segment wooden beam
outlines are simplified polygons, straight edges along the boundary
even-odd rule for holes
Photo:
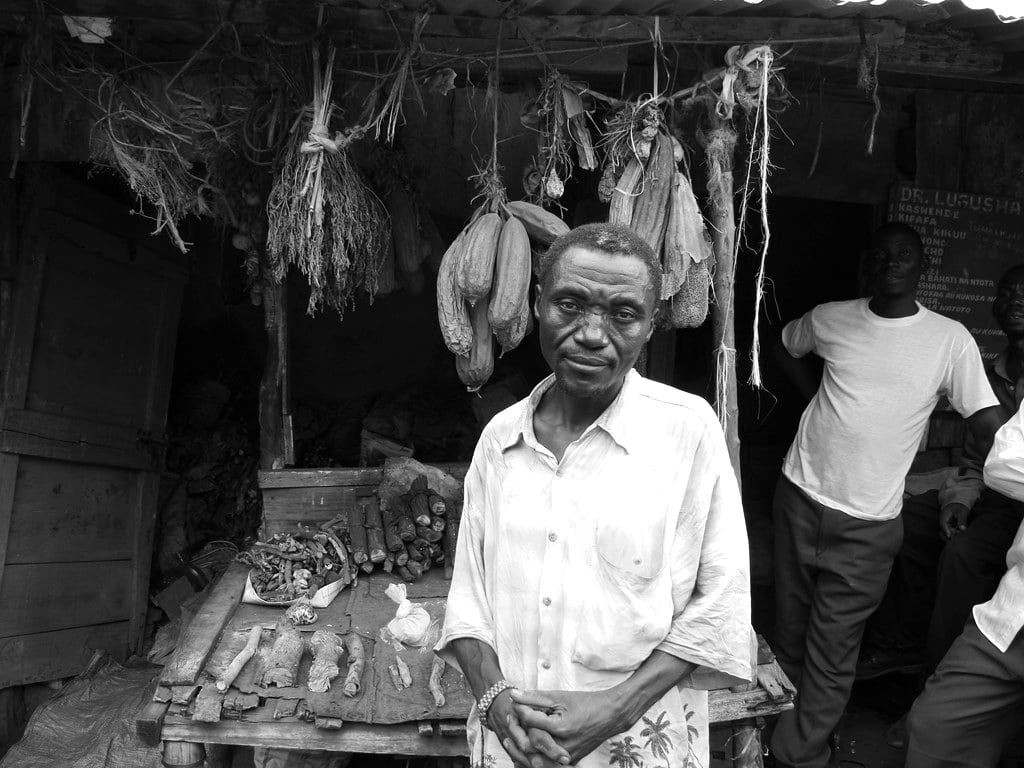
[[[841,20],[777,17],[690,16],[662,15],[657,17],[662,40],[667,43],[719,44],[776,42],[781,44],[805,41],[859,41],[862,32],[882,46],[900,45],[905,25],[887,19]],[[432,36],[495,40],[500,25],[507,37],[524,39],[527,32],[542,43],[550,41],[623,42],[650,42],[655,16],[522,15],[513,20],[467,16],[432,14],[423,33]],[[111,16],[120,19],[174,20],[217,23],[223,18],[242,24],[261,24],[280,18],[296,19],[294,4],[282,1],[261,3],[207,2],[203,0],[49,0],[45,6],[52,14]],[[329,27],[341,25],[346,29],[393,31],[395,23],[402,30],[410,30],[416,15],[411,12],[386,13],[382,11],[337,7],[345,0],[328,0],[325,22]],[[38,6],[35,0],[3,0],[0,13],[35,14]],[[311,5],[308,16],[311,23],[316,18]]]
[[[879,72],[907,74],[919,74],[945,78],[968,78],[987,77],[1001,70],[1003,66],[1003,53],[995,46],[963,41],[943,32],[932,33],[908,32],[900,46],[879,46]],[[796,46],[787,56],[787,60],[813,62],[820,65],[851,69],[858,66],[861,52],[858,44],[827,45],[813,44]]]

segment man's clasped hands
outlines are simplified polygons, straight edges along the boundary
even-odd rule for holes
[[[499,738],[504,749],[515,763],[522,768],[557,768],[575,764],[605,741],[628,727],[609,692],[534,691],[528,692],[510,688],[494,699],[487,714],[488,725]]]

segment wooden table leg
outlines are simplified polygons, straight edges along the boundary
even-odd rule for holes
[[[736,768],[763,768],[763,756],[760,730],[755,719],[749,719],[736,722],[732,725],[732,749],[733,761],[732,765]]]
[[[205,760],[205,752],[202,744],[198,743],[178,741],[163,741],[163,765],[176,768],[203,768]]]

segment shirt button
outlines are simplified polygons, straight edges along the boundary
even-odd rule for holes
[[[543,605],[546,606],[550,606],[552,600],[548,597],[544,597],[542,601]]]
[[[545,670],[549,670],[551,667],[551,665],[549,661],[543,661],[541,665]]]
[[[548,538],[550,542],[554,542],[556,541],[558,537],[556,533],[554,532],[550,532],[548,536]]]

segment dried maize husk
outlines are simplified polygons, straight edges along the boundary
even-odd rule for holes
[[[668,215],[668,205],[672,181],[676,166],[673,158],[671,140],[666,134],[659,133],[655,139],[652,151],[644,173],[643,187],[636,199],[630,227],[647,242],[656,253],[660,253],[664,239]]]
[[[609,211],[608,223],[630,226],[632,220],[636,194],[636,189],[643,174],[643,168],[639,161],[634,158],[629,161],[621,175],[612,193]]]
[[[711,247],[707,234],[705,223],[689,181],[684,174],[676,172],[673,176],[669,205],[669,214],[662,256],[663,276],[662,299],[667,299],[676,294],[682,286],[691,265],[710,257]]]

